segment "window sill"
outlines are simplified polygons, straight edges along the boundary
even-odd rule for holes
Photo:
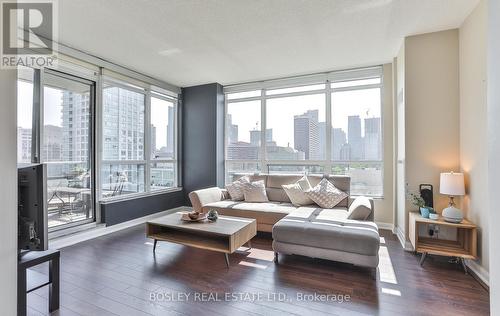
[[[126,201],[141,198],[158,195],[181,191],[184,189],[181,187],[174,187],[172,188],[157,190],[149,192],[133,193],[120,196],[113,197],[103,198],[99,201],[99,204],[108,204],[122,201]]]

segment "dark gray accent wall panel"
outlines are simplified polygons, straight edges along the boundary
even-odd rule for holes
[[[191,191],[203,188],[223,185],[224,167],[224,97],[221,85],[216,83],[184,88],[182,90],[182,137],[183,150],[182,155],[183,159],[182,164],[183,186],[186,197],[186,203],[190,204],[187,195]]]
[[[167,193],[148,196],[124,201],[119,201],[103,204],[101,204],[101,213],[102,221],[108,226],[109,226],[141,217],[173,208],[185,205],[185,200],[183,191],[176,191]]]

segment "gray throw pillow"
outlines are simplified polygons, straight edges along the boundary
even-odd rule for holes
[[[246,202],[267,202],[269,201],[267,195],[263,179],[259,181],[244,183],[243,186],[244,198]]]
[[[306,192],[307,196],[313,200],[317,204],[322,208],[330,209],[336,206],[342,201],[347,198],[348,198],[348,194],[340,190],[334,186],[331,182],[324,178],[318,183],[318,184],[310,190]]]
[[[370,200],[366,197],[364,197],[360,196],[355,199],[350,206],[348,210],[348,214],[347,217],[348,219],[357,220],[366,220],[370,215],[372,210],[371,209],[371,205]]]

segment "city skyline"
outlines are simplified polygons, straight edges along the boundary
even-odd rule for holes
[[[289,143],[285,146],[279,146],[273,138],[273,128],[266,129],[266,145],[267,159],[286,160],[321,160],[326,159],[325,153],[326,145],[326,122],[318,122],[318,115],[317,110],[310,110],[294,116],[294,122],[293,145]],[[347,131],[335,127],[331,128],[332,151],[331,158],[335,160],[381,160],[381,117],[364,118],[363,123],[359,115],[349,115],[347,119]],[[238,125],[232,122],[232,116],[228,114],[228,144],[227,151],[228,159],[259,159],[261,131],[257,129],[249,130],[250,142],[238,140],[240,133]]]

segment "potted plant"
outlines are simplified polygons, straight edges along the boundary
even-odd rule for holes
[[[427,218],[429,218],[429,215],[431,212],[434,213],[434,210],[430,207],[425,206],[425,202],[423,198],[422,198],[420,194],[412,193],[408,194],[408,199],[412,205],[417,206],[419,209],[422,217]]]

